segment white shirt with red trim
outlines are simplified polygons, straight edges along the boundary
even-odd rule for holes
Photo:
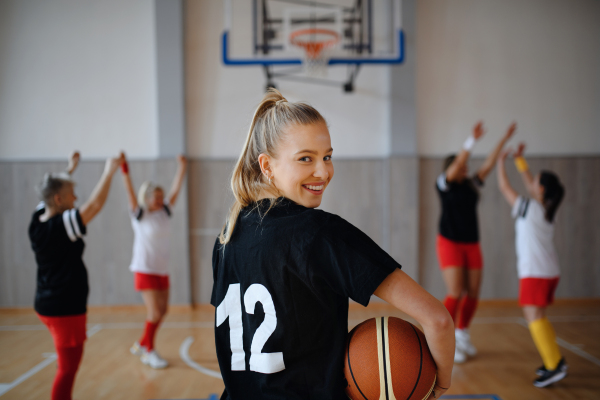
[[[555,278],[560,276],[560,269],[557,255],[553,241],[554,231],[554,224],[549,222],[545,218],[545,211],[542,205],[535,200],[519,196],[515,202],[512,209],[512,216],[515,218],[517,267],[519,278]]]
[[[134,233],[134,237],[133,254],[130,269],[133,272],[137,272],[164,276],[168,275],[168,268],[170,253],[170,239],[171,223],[170,219],[171,213],[169,207],[165,204],[163,208],[159,210],[151,212],[141,208],[136,209],[131,215],[131,220]]]

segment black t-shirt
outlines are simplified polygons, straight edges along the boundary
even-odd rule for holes
[[[265,200],[241,210],[231,240],[224,248],[217,240],[213,253],[213,267],[214,283],[211,302],[216,308],[215,340],[218,360],[226,388],[221,399],[348,399],[344,392],[346,385],[343,375],[343,362],[345,343],[348,331],[348,298],[352,299],[365,306],[369,303],[370,297],[383,280],[400,265],[361,231],[340,217],[323,211],[303,207],[281,197],[278,204],[267,212],[269,201]]]
[[[467,178],[460,182],[448,182],[444,172],[437,178],[436,187],[441,200],[442,212],[439,224],[439,233],[446,238],[458,242],[475,243],[479,241],[479,237],[477,213],[477,205],[479,198],[479,193],[477,187],[483,186],[483,181],[476,175],[471,178]]]
[[[45,212],[42,204],[33,214],[28,233],[35,256],[37,265],[37,284],[34,307],[37,313],[46,316],[61,316],[82,314],[86,312],[87,297],[89,292],[87,272],[83,262],[82,257],[85,245],[82,239],[86,232],[86,228],[77,209],[71,209],[56,215],[44,222],[40,222],[39,217]]]

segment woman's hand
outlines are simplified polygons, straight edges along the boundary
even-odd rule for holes
[[[513,151],[512,148],[508,148],[503,150],[498,158],[498,162],[504,163],[504,162],[509,155],[514,152]]]
[[[479,121],[475,126],[473,129],[473,137],[475,140],[479,140],[484,134],[485,132],[483,124],[483,121]]]
[[[428,400],[435,400],[440,399],[440,397],[450,388],[444,388],[438,385],[438,383],[436,382],[432,391],[429,397],[428,396]]]
[[[80,154],[78,151],[74,151],[71,155],[69,159],[68,167],[67,168],[67,173],[72,174],[77,167],[80,159]]]
[[[516,122],[513,122],[509,127],[506,132],[504,138],[505,141],[508,141],[514,134],[516,130],[517,124],[516,126]]]
[[[105,164],[104,174],[105,173],[111,175],[113,175],[117,170],[124,161],[125,163],[125,156],[123,152],[122,151],[118,157],[108,158]]]
[[[523,142],[522,142],[520,143],[519,144],[517,150],[513,155],[513,157],[517,158],[522,156],[525,150],[526,146],[527,145]]]
[[[181,154],[177,156],[177,161],[179,165],[183,166],[187,166],[188,161],[186,157],[182,154]]]

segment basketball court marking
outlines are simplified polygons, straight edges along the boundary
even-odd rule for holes
[[[57,353],[43,353],[42,356],[46,359],[29,370],[10,383],[0,383],[0,396],[1,396],[12,389],[28,379],[43,369],[47,366],[53,363],[57,358]],[[101,324],[96,324],[86,332],[88,338],[92,336],[96,333],[102,329]],[[42,330],[40,329],[16,329],[19,330]],[[46,329],[45,325],[39,325],[44,329]],[[27,326],[30,327],[36,327],[38,326],[32,325]],[[5,331],[8,331],[8,329],[1,329]],[[3,328],[8,328],[4,326]]]
[[[185,339],[182,343],[180,347],[179,352],[181,358],[187,365],[203,374],[219,379],[222,379],[220,372],[214,371],[204,367],[192,360],[189,355],[189,349],[194,340],[195,339],[191,336]]]
[[[56,353],[44,353],[45,360],[41,362],[10,383],[0,383],[0,396],[25,381],[56,360]],[[189,356],[189,349],[194,340],[193,337],[187,337],[180,347],[180,356],[187,365],[205,375],[215,378],[222,379],[220,373],[204,367],[192,360]],[[140,329],[144,327],[144,323],[103,323],[92,325],[87,332],[88,339],[102,329]],[[474,319],[472,324],[491,324],[514,323],[527,328],[527,323],[523,317],[484,317]],[[589,361],[600,367],[600,360],[576,346],[558,337],[557,342],[560,346]],[[162,328],[213,328],[214,321],[194,322],[165,322]],[[556,316],[547,318],[551,321],[560,322],[591,322],[600,321],[600,316]],[[10,325],[0,326],[0,331],[30,331],[47,330],[46,326],[42,324],[36,325]],[[502,400],[497,395],[443,395],[442,399],[479,399]],[[349,325],[356,325],[363,320],[348,320]],[[212,396],[207,400],[213,400]]]

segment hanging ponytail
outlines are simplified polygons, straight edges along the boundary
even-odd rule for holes
[[[564,188],[560,182],[557,175],[549,171],[541,171],[539,181],[540,185],[544,187],[543,205],[545,210],[545,219],[552,224],[556,212],[564,196],[565,192]]]
[[[243,148],[234,168],[231,180],[231,188],[234,195],[235,201],[230,210],[228,216],[219,236],[220,243],[224,245],[230,241],[239,215],[242,209],[259,200],[260,194],[264,191],[270,191],[279,196],[278,190],[269,184],[263,176],[258,160],[259,154],[265,154],[276,159],[277,155],[276,150],[285,132],[286,128],[292,125],[308,125],[326,122],[319,112],[310,105],[303,103],[290,103],[275,89],[269,89],[256,110]],[[271,207],[275,204],[276,199],[271,199]]]

